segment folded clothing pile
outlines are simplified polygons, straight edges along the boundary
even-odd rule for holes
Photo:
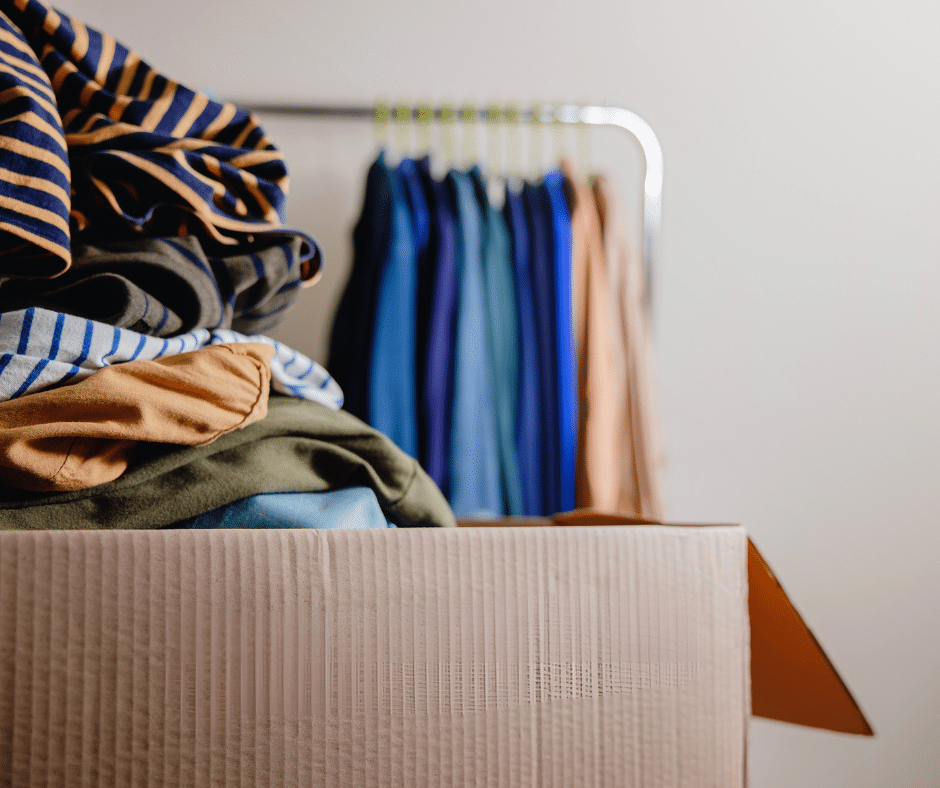
[[[317,281],[323,260],[313,238],[284,224],[288,179],[283,157],[250,114],[192,91],[159,74],[123,45],[37,0],[0,2],[0,528],[105,528],[295,526],[300,524],[453,525],[453,515],[431,479],[389,440],[342,411],[342,390],[321,365],[263,334],[279,322],[302,288]]]

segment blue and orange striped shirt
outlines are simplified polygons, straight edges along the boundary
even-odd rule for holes
[[[230,247],[263,233],[291,233],[283,228],[288,176],[282,155],[265,136],[255,117],[231,104],[216,102],[163,76],[114,39],[60,13],[41,0],[1,0],[0,5],[0,277],[52,277],[67,270],[71,261],[70,243],[79,236],[86,241],[126,237],[197,235],[205,246]],[[320,263],[315,245],[304,262],[308,269]]]

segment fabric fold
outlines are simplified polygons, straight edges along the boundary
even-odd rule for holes
[[[352,487],[367,487],[373,490],[387,519],[399,527],[457,525],[443,494],[415,460],[397,448],[392,441],[347,412],[291,397],[270,395],[267,415],[258,421],[225,434],[207,445],[179,447],[166,444],[144,444],[128,470],[120,478],[94,487],[58,493],[31,493],[20,489],[0,488],[0,529],[159,529],[259,493],[288,492],[315,492]]]
[[[117,478],[124,472],[142,441],[198,446],[215,440],[218,436],[261,419],[266,414],[270,380],[269,365],[275,349],[264,344],[217,345],[153,361],[133,361],[103,369],[72,386],[40,392],[0,404],[0,483],[30,490],[70,490],[94,486]]]

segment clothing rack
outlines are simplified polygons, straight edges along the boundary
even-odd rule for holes
[[[663,155],[659,140],[647,122],[635,113],[620,107],[566,104],[493,107],[463,107],[459,111],[452,107],[436,106],[344,105],[233,101],[241,108],[256,113],[322,119],[380,122],[395,120],[476,122],[480,120],[515,123],[586,125],[616,127],[629,132],[640,144],[645,158],[643,244],[644,269],[647,281],[647,299],[651,297],[653,274],[659,255],[661,232],[661,201],[663,177]]]

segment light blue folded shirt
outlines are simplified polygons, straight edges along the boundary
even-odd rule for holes
[[[383,529],[396,527],[385,519],[374,492],[367,487],[352,487],[322,492],[276,493],[259,494],[245,498],[177,523],[169,528],[184,529],[312,528],[317,529]]]

